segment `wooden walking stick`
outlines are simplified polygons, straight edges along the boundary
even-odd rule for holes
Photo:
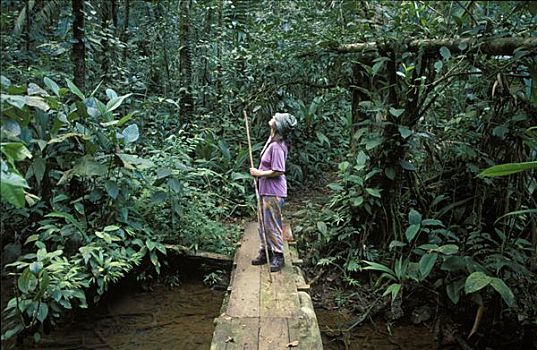
[[[258,188],[258,182],[254,176],[253,182],[255,190],[256,197],[257,203],[257,215],[259,226],[260,231],[261,231],[264,242],[264,247],[266,256],[269,275],[269,280],[272,284],[272,276],[270,270],[270,257],[269,257],[267,241],[263,218],[263,213],[261,199]],[[245,109],[243,112],[244,115],[247,134],[248,143],[249,151],[249,156],[251,168],[254,168],[254,164],[253,159],[251,142],[248,119]]]

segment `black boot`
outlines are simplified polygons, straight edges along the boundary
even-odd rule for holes
[[[261,249],[259,252],[257,257],[251,261],[251,264],[254,265],[263,265],[267,263],[266,253],[264,249]],[[271,259],[273,257],[269,249],[269,259]]]
[[[272,272],[276,272],[281,270],[285,264],[284,257],[283,253],[274,253],[273,257],[271,258],[270,271]]]

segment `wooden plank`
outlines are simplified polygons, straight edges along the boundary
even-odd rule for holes
[[[291,262],[292,260],[293,265],[297,265],[299,266],[303,265],[303,260],[299,257],[297,248],[296,244],[288,244],[291,257]]]
[[[259,350],[265,350],[286,349],[289,342],[288,327],[287,322],[287,318],[275,317],[260,318],[259,339]]]
[[[229,341],[229,340],[232,335],[232,318],[227,316],[220,317],[215,320],[216,326],[214,331],[211,345],[210,350],[225,350]]]
[[[299,308],[299,303],[296,286],[293,266],[289,262],[289,251],[285,242],[284,244],[284,257],[286,264],[281,271],[272,274],[272,283],[269,282],[268,272],[265,268],[261,272],[261,282],[259,296],[259,300],[260,308],[259,313],[261,317],[292,317]]]
[[[251,260],[257,255],[259,248],[259,240],[256,223],[250,223],[247,227],[243,236],[242,243],[236,254],[237,265],[233,274],[233,283],[228,306],[227,315],[234,317],[259,317],[259,296],[260,274],[262,269],[267,270],[266,264],[260,267],[251,265]]]
[[[309,323],[307,319],[303,315],[298,317],[288,319],[288,323],[289,341],[291,342],[298,341],[298,346],[291,349],[300,350],[321,350],[323,349],[321,340],[315,333],[316,330],[311,328],[318,327],[316,322],[315,324]]]
[[[232,320],[232,341],[228,342],[227,345],[226,350],[258,350],[259,332],[259,318],[255,317],[256,318],[236,318]]]
[[[290,342],[298,341],[298,347],[295,349],[306,350],[322,350],[322,341],[318,324],[310,296],[304,292],[299,292],[300,306],[299,314],[295,317],[288,320],[288,329]]]

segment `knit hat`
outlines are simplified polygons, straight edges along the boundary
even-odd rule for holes
[[[278,133],[279,134],[283,136],[287,135],[291,129],[292,130],[297,124],[297,122],[296,118],[292,115],[288,113],[276,113],[274,116],[276,129]]]

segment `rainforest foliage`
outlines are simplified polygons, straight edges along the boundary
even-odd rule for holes
[[[384,295],[393,320],[403,317],[409,296],[422,295],[440,309],[436,316],[471,310],[474,328],[460,331],[481,347],[486,343],[487,331],[478,330],[483,311],[494,327],[517,327],[509,336],[526,340],[537,326],[537,193],[537,3],[529,1],[362,2],[347,0],[2,0],[0,20],[2,40],[1,85],[1,232],[3,277],[13,276],[13,297],[3,308],[2,339],[33,337],[36,342],[67,313],[94,305],[113,283],[133,272],[143,281],[159,274],[166,263],[167,244],[231,254],[241,231],[235,220],[252,214],[254,202],[242,114],[245,110],[252,122],[257,151],[268,135],[267,121],[274,112],[285,111],[294,114],[300,122],[293,136],[287,172],[291,197],[314,190],[328,194],[320,201],[308,203],[296,214],[294,232],[313,272],[335,271],[349,301],[359,288]],[[365,314],[368,304],[354,307],[356,315]]]

